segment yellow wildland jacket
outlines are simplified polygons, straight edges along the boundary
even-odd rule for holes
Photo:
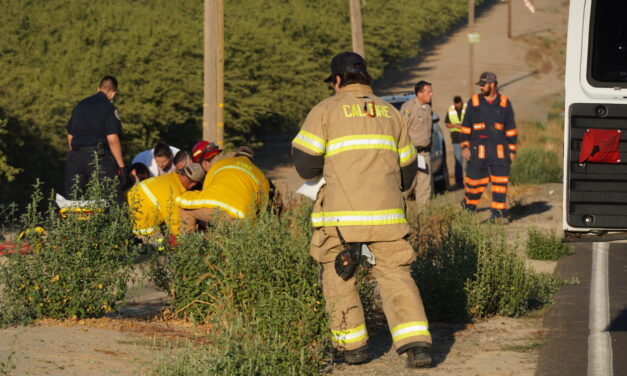
[[[176,199],[178,205],[183,209],[217,208],[229,215],[236,218],[244,218],[253,213],[257,205],[269,197],[269,182],[264,173],[246,157],[240,156],[238,157],[228,157],[215,162],[206,174],[201,191],[188,191]]]
[[[180,222],[179,215],[179,209],[175,202],[177,197],[186,191],[176,172],[172,172],[144,180],[131,188],[128,193],[127,200],[130,209],[134,218],[133,231],[135,235],[149,235],[158,231],[161,224],[165,223],[173,234],[178,234]]]
[[[303,164],[309,160],[314,161],[323,159],[322,175],[326,181],[316,200],[311,218],[314,227],[328,227],[329,234],[336,235],[334,227],[338,227],[347,242],[391,241],[400,239],[409,232],[401,188],[401,168],[410,167],[415,175],[416,151],[408,136],[408,128],[401,115],[392,105],[373,95],[370,85],[352,84],[341,88],[337,94],[321,102],[310,111],[299,132],[292,142],[293,148],[306,154]]]

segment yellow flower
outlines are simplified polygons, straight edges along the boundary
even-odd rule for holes
[[[39,286],[37,285],[35,285],[34,288],[34,290],[39,290]]]
[[[102,283],[101,285],[100,283],[98,286],[98,289],[102,289],[103,287]]]
[[[61,277],[57,274],[53,276],[51,280],[53,282],[55,282],[59,280],[60,278]]]

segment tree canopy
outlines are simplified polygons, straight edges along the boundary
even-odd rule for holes
[[[3,71],[0,80],[0,182],[13,182],[0,185],[0,201],[18,200],[26,187],[38,177],[53,187],[61,187],[66,150],[65,125],[75,104],[95,91],[100,77],[109,74],[117,76],[121,91],[114,102],[121,112],[124,128],[123,143],[125,158],[129,161],[135,153],[151,147],[159,137],[178,147],[189,148],[201,135],[203,91],[203,0],[73,0],[0,0],[0,65]],[[227,145],[260,144],[262,133],[280,132],[296,127],[315,103],[330,94],[321,81],[327,76],[329,59],[337,53],[351,49],[350,21],[347,0],[225,0],[225,134]],[[362,0],[366,55],[371,75],[378,77],[385,67],[415,55],[421,38],[444,32],[465,16],[466,0],[395,0]]]

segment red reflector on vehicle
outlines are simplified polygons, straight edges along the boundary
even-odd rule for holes
[[[609,163],[617,163],[621,162],[619,148],[621,130],[599,129],[588,129],[584,134],[579,159],[579,163],[586,162]]]

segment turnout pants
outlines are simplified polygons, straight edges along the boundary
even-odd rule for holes
[[[418,288],[410,275],[409,266],[415,259],[415,253],[409,242],[402,240],[369,243],[369,247],[376,259],[376,264],[372,268],[372,274],[378,283],[384,310],[396,350],[400,354],[418,342],[432,343],[425,312]],[[326,311],[330,319],[331,337],[334,347],[340,351],[354,350],[367,345],[368,336],[362,304],[358,293],[355,276],[345,281],[338,276],[334,267],[335,258],[342,248],[339,238],[327,235],[327,230],[332,234],[335,229],[321,228],[314,231],[311,246],[311,254],[321,265],[321,283],[326,303]]]
[[[475,158],[470,160],[467,167],[465,183],[465,196],[463,204],[466,209],[473,211],[475,210],[484,191],[486,190],[488,183],[491,183],[492,201],[491,210],[493,215],[501,215],[505,214],[507,209],[506,196],[508,187],[509,161],[504,158]]]
[[[214,208],[210,208],[188,209],[179,208],[179,213],[181,224],[180,228],[182,232],[191,232],[197,230],[197,223],[199,220],[208,223],[215,219],[217,215],[221,213],[219,209]]]

